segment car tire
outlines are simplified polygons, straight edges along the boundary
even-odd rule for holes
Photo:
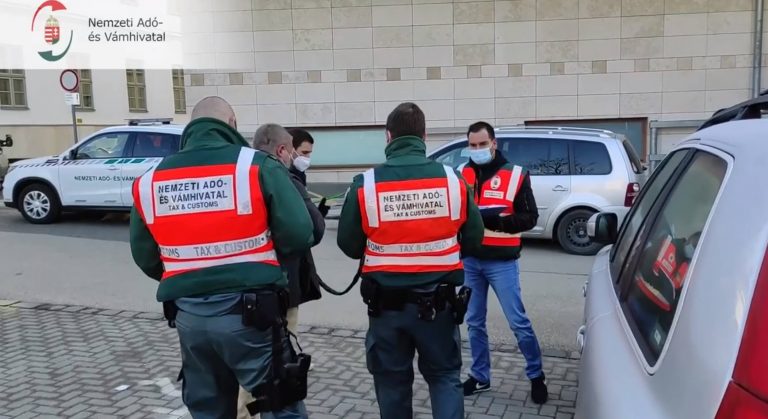
[[[587,234],[587,225],[589,218],[596,212],[588,209],[576,209],[565,214],[560,220],[557,227],[556,238],[560,245],[566,252],[571,254],[589,256],[594,255],[602,248],[601,244],[593,242]]]
[[[37,183],[25,187],[19,195],[18,204],[19,210],[24,218],[29,222],[33,224],[49,224],[57,221],[61,213],[61,205],[58,197],[55,191],[45,184]]]

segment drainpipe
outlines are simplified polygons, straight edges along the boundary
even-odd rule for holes
[[[752,91],[753,97],[759,96],[761,88],[762,53],[763,28],[764,0],[755,0],[755,14],[754,25],[755,31],[753,57],[753,66]]]

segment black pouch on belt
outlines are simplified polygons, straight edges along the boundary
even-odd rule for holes
[[[281,317],[283,304],[281,296],[277,291],[266,291],[264,292],[252,292],[244,293],[242,297],[242,322],[244,326],[254,327],[261,331],[265,331],[278,322]]]

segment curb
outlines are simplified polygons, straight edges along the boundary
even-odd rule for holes
[[[45,303],[25,302],[13,300],[0,300],[0,308],[9,308],[33,310],[62,312],[74,314],[95,315],[142,320],[159,321],[166,321],[161,313],[123,310],[105,309],[75,305]],[[364,340],[367,331],[345,328],[306,326],[299,326],[299,333],[344,338]],[[546,357],[574,360],[579,360],[581,357],[579,352],[553,349],[542,349],[542,355]],[[518,346],[509,344],[496,344],[490,343],[490,350],[503,353],[519,353]],[[466,339],[462,339],[462,348],[469,349],[469,345]]]

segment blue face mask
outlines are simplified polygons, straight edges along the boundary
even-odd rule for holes
[[[489,148],[477,149],[470,149],[469,151],[470,159],[477,164],[481,165],[490,162],[492,159],[492,154],[490,146]]]

